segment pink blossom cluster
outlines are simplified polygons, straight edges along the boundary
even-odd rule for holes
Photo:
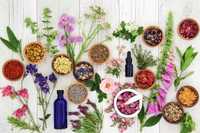
[[[173,82],[174,68],[173,59],[169,59],[169,61],[166,67],[166,70],[164,74],[162,75],[161,86],[158,90],[157,93],[156,97],[156,101],[151,102],[148,104],[148,108],[147,112],[150,114],[156,115],[160,113],[162,110],[162,109],[166,103],[166,99],[167,93],[169,90]]]
[[[59,33],[58,38],[57,36],[58,43],[60,47],[64,47],[65,45],[79,43],[83,41],[82,37],[80,36],[78,36],[72,35],[73,30],[74,32],[75,22],[75,18],[72,16],[65,14],[63,14],[60,18],[58,23],[58,27],[64,31],[64,32]]]
[[[23,105],[22,107],[13,112],[13,115],[17,118],[19,119],[26,115],[26,113],[28,110],[28,106],[27,105]]]

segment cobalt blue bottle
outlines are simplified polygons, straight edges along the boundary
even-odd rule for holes
[[[126,59],[125,72],[125,76],[128,77],[133,77],[133,66],[132,61],[131,52],[129,51],[128,50]]]
[[[63,93],[64,95],[64,90],[57,90],[57,94],[58,96],[54,103],[54,128],[57,129],[63,129],[67,128],[67,102],[64,98]]]

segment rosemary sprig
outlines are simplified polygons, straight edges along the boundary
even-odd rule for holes
[[[133,54],[136,59],[137,63],[137,67],[140,69],[144,69],[148,67],[155,66],[157,64],[157,60],[155,59],[154,58],[151,52],[143,49],[141,45],[137,46],[138,45],[134,45],[134,48],[132,50]]]
[[[173,28],[174,23],[173,20],[173,16],[172,12],[169,12],[167,20],[166,29],[165,37],[166,39],[164,46],[163,44],[164,48],[163,46],[161,57],[157,68],[157,75],[156,73],[157,79],[161,79],[161,75],[165,72],[165,70],[167,63],[168,58],[170,54],[171,48],[172,50],[173,40],[174,33]]]
[[[25,120],[18,119],[14,117],[8,117],[7,119],[9,124],[10,124],[16,128],[24,130],[37,131],[38,131],[38,128],[35,127],[24,121]]]

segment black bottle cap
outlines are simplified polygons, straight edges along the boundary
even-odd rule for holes
[[[64,94],[64,90],[57,90],[57,94],[59,95],[63,95]]]

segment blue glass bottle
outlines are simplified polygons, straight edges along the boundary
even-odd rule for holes
[[[64,95],[64,90],[57,90],[57,94],[58,96],[54,103],[54,128],[57,129],[63,129],[67,128],[67,102],[64,98],[63,93]]]
[[[125,76],[128,77],[133,77],[133,66],[132,61],[131,52],[129,51],[128,50],[126,59],[125,72]]]

